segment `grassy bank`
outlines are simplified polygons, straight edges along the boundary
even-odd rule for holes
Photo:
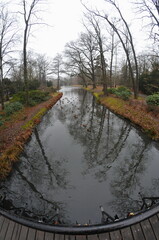
[[[0,180],[2,180],[6,178],[12,170],[13,164],[19,160],[19,156],[23,150],[25,143],[27,142],[31,135],[36,125],[39,124],[42,118],[51,107],[62,97],[62,93],[55,93],[48,101],[44,102],[41,103],[33,107],[26,107],[22,110],[14,114],[13,115],[11,119],[7,121],[4,125],[0,127],[0,161]]]
[[[100,103],[104,105],[112,111],[117,114],[125,118],[130,120],[133,123],[140,127],[141,127],[142,132],[143,131],[150,137],[154,140],[159,140],[159,116],[154,113],[154,112],[149,110],[146,104],[146,102],[143,98],[139,98],[139,100],[135,100],[131,97],[130,100],[125,101],[115,96],[110,94],[109,96],[103,96],[103,95],[102,91],[98,89],[92,90],[90,88],[86,90],[91,91]]]

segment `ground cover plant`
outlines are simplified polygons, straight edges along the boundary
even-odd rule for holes
[[[152,95],[149,95],[146,99],[147,104],[150,105],[159,106],[159,93],[156,93]]]
[[[22,104],[19,102],[11,102],[13,103],[8,103],[5,107],[4,111],[7,117],[8,116],[9,116],[18,111],[22,109],[23,108],[23,104]]]
[[[115,95],[120,98],[124,100],[128,100],[131,96],[132,95],[131,91],[127,88],[123,86],[121,86],[117,88],[108,88],[108,93],[114,94]]]

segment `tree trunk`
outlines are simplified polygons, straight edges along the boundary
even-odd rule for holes
[[[96,87],[95,76],[93,72],[92,77],[93,89],[97,88]]]
[[[58,73],[57,84],[57,90],[61,89],[60,88],[60,76],[59,71],[58,69]]]
[[[111,54],[110,67],[110,86],[111,88],[113,84],[112,83],[112,77],[113,65],[114,51],[114,32],[113,30],[112,39],[112,43],[111,50]]]
[[[2,60],[0,57],[0,95],[1,101],[2,111],[4,108],[4,92],[3,79],[3,75],[2,64]]]
[[[28,24],[26,24],[26,27],[24,32],[24,36],[23,49],[23,66],[24,70],[23,68],[24,74],[24,79],[25,91],[26,97],[25,95],[26,99],[25,99],[26,101],[26,105],[28,105],[29,101],[29,97],[28,82],[28,78],[27,63],[27,48],[26,50],[27,42],[27,36]]]
[[[134,92],[134,98],[137,99],[138,97],[138,92],[137,83],[135,81],[134,75],[132,67],[131,62],[129,55],[129,53],[121,36],[119,32],[115,26],[107,19],[109,18],[105,18],[106,20],[110,25],[116,33],[118,36],[120,40],[126,55],[128,63],[129,68],[132,81],[133,88]],[[136,74],[137,74],[136,78],[137,80],[138,75],[138,71]],[[135,62],[136,64],[136,61]]]

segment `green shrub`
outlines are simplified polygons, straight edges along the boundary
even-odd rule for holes
[[[52,86],[53,87],[49,87],[49,91],[52,93],[56,93],[57,91],[57,89]]]
[[[121,86],[117,88],[117,91],[120,92],[126,91],[127,92],[131,92],[128,88],[124,86]]]
[[[140,78],[139,79],[139,89],[144,93],[148,95],[151,95],[156,93],[159,92],[159,67],[158,62],[154,69],[150,72],[148,71],[145,73],[141,74]]]
[[[108,93],[113,94],[117,93],[116,92],[116,88],[109,88],[107,89]]]
[[[0,114],[0,126],[2,126],[4,122],[2,119],[2,116]]]
[[[11,102],[19,102],[23,104],[25,103],[25,92],[23,91],[19,92],[18,93],[13,95]]]
[[[15,112],[16,112],[22,109],[23,107],[23,105],[19,102],[14,102],[7,104],[5,107],[4,111],[7,116],[9,116]]]
[[[33,106],[37,104],[43,102],[41,101],[46,101],[50,98],[49,96],[49,92],[45,92],[38,90],[31,90],[33,91],[29,91],[29,105],[32,106]],[[24,92],[20,92],[16,94],[15,94],[12,99],[12,103],[13,102],[17,101],[23,104],[25,104],[26,100],[26,93]]]
[[[116,93],[116,97],[117,96],[124,100],[128,100],[130,98],[131,94],[131,92],[125,91],[120,91],[122,92],[118,91],[120,92],[116,91],[115,95]]]
[[[33,106],[37,105],[37,102],[32,99],[29,99],[29,103],[28,101],[29,106]]]
[[[146,98],[146,101],[148,105],[152,105],[159,106],[159,93],[158,93],[151,95]]]
[[[123,86],[121,86],[117,88],[110,88],[109,87],[108,92],[114,94],[118,97],[124,100],[128,100],[130,97],[132,93],[131,92],[129,89]]]
[[[37,103],[39,103],[46,100],[47,98],[46,97],[50,94],[48,92],[44,92],[39,90],[32,90],[34,91],[30,91],[29,94],[29,99],[30,99],[36,102]]]

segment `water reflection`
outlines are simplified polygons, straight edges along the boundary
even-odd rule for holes
[[[94,97],[89,93],[81,89],[75,88],[63,88],[63,98],[58,102],[54,108],[47,113],[42,122],[35,130],[30,142],[26,146],[21,158],[21,162],[16,165],[15,170],[12,175],[5,183],[1,183],[1,193],[2,197],[1,204],[13,211],[18,210],[20,214],[45,218],[45,222],[54,222],[53,216],[58,216],[58,222],[67,223],[99,223],[101,219],[101,215],[99,207],[102,205],[107,212],[113,216],[118,213],[119,217],[126,216],[128,211],[135,211],[139,209],[142,204],[139,194],[140,191],[146,197],[159,195],[158,182],[159,184],[158,169],[159,166],[158,157],[159,150],[156,144],[152,142],[126,121],[124,121],[102,106],[97,104]]]

